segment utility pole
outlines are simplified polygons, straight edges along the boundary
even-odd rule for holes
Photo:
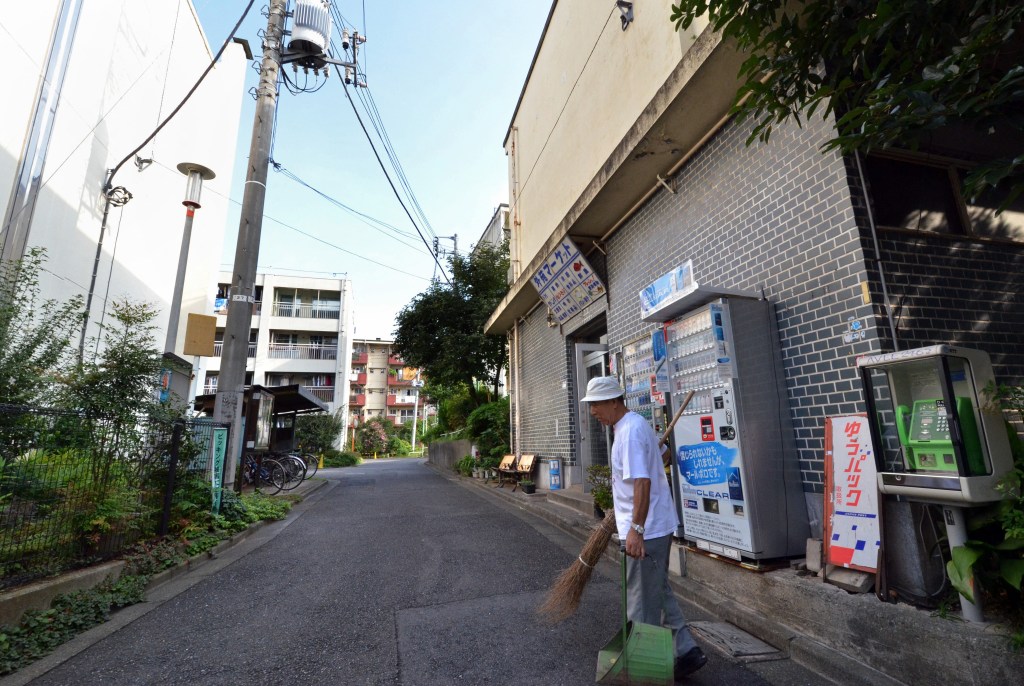
[[[277,87],[287,0],[270,0],[268,24],[262,47],[263,51],[248,166],[243,196],[223,345],[223,351],[214,415],[216,421],[230,423],[230,439],[225,464],[223,489],[233,489],[239,456],[242,449],[242,409],[249,338],[254,303],[255,279],[257,269],[274,115],[277,104]]]

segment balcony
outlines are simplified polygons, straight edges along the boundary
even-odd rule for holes
[[[366,403],[366,398],[365,394],[359,394],[350,396],[349,405],[355,407],[360,406],[364,406]]]
[[[368,353],[364,352],[355,352],[352,356],[352,364],[366,364],[368,360]]]
[[[340,303],[299,304],[282,302],[273,302],[271,312],[272,316],[283,317],[305,318],[320,319],[339,319],[340,315]]]
[[[388,394],[386,403],[388,407],[392,407],[415,406],[417,399],[415,395],[401,396],[390,394]]]
[[[202,395],[212,395],[217,393],[217,383],[209,384],[204,384]]]
[[[255,358],[256,354],[257,344],[255,343],[250,343],[247,350],[247,358]],[[214,347],[214,357],[221,357],[223,349],[223,342],[215,342]]]
[[[333,403],[335,399],[335,387],[331,386],[303,386],[304,389],[320,400],[327,403]]]
[[[413,386],[413,380],[404,380],[400,377],[388,374],[388,385],[394,387],[409,387]]]
[[[401,367],[406,366],[404,362],[400,357],[396,356],[390,356],[388,362],[389,366],[397,366]]]
[[[354,375],[350,381],[350,385],[365,385],[367,378],[367,374],[364,372]]]
[[[215,302],[214,314],[219,315],[226,315],[228,311],[230,301],[226,299],[217,298]],[[255,316],[261,315],[262,307],[262,301],[256,301],[253,305],[252,315]]]
[[[312,344],[296,344],[270,343],[269,348],[269,357],[273,359],[329,360],[337,360],[337,347]]]

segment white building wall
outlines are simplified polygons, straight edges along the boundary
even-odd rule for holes
[[[107,172],[140,144],[175,107],[209,63],[223,36],[211,37],[218,43],[211,52],[190,0],[109,0],[83,4],[51,137],[27,245],[46,247],[49,257],[41,284],[44,297],[64,300],[74,295],[87,296],[94,267],[104,206],[101,189]],[[130,160],[118,172],[112,185],[126,187],[134,198],[121,208],[112,207],[102,242],[88,335],[97,336],[105,307],[124,298],[151,303],[158,311],[156,338],[162,347],[183,231],[185,177],[175,169],[178,162],[196,162],[211,168],[218,176],[205,184],[201,207],[195,217],[182,304],[182,323],[188,312],[210,312],[223,239],[247,62],[240,45],[232,45],[181,111],[139,155],[154,161],[141,173]],[[6,215],[46,56],[60,0],[37,0],[8,7],[0,20],[8,42],[8,78],[0,140],[0,212]],[[181,355],[185,332],[181,325],[176,352]]]
[[[277,385],[267,380],[284,376],[288,376],[288,383],[308,386],[304,379],[313,374],[334,376],[334,401],[327,404],[331,412],[342,410],[344,430],[348,430],[348,408],[353,338],[353,316],[352,285],[350,280],[293,276],[268,273],[257,273],[254,285],[262,288],[262,300],[259,307],[259,314],[253,316],[251,329],[257,331],[256,356],[247,359],[246,371],[252,373],[252,383],[256,385]],[[338,294],[340,306],[337,318],[319,318],[300,316],[282,316],[275,313],[275,305],[279,303],[281,290],[319,291]],[[274,357],[271,346],[274,332],[295,332],[302,342],[311,335],[337,336],[337,349],[335,359],[306,359],[300,354],[294,358]],[[202,393],[210,388],[206,378],[212,374],[219,374],[222,357],[208,358],[202,371],[198,387]],[[214,311],[212,304],[207,313],[217,313],[217,331],[223,331],[226,325],[226,310]],[[219,272],[218,283],[228,284],[233,280],[231,272]],[[216,289],[210,291],[211,304]],[[309,306],[309,301],[303,301],[302,305]]]

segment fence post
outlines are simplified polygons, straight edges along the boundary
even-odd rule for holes
[[[179,453],[184,427],[184,421],[179,420],[174,422],[169,459],[167,481],[160,524],[158,530],[158,535],[163,536],[168,534],[170,513],[173,497]]]

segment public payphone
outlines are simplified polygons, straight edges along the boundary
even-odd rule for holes
[[[918,501],[967,505],[998,501],[1004,496],[995,488],[998,482],[1012,467],[1012,458],[1003,419],[998,409],[987,403],[982,390],[994,382],[991,364],[985,352],[946,345],[933,346],[859,358],[857,364],[862,376],[874,444],[878,449],[877,455],[879,487],[882,493],[905,496]]]

